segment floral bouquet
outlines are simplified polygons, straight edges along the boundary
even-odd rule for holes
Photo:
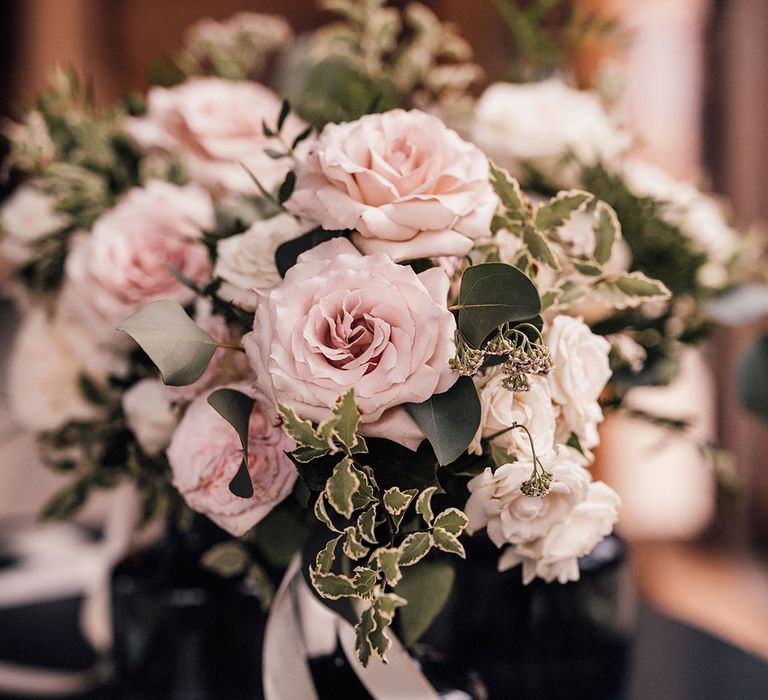
[[[294,108],[256,78],[277,46],[264,38],[265,19],[248,15],[192,28],[185,50],[165,67],[165,83],[108,111],[95,109],[75,79],[63,74],[21,121],[8,126],[6,172],[15,188],[3,206],[0,252],[26,313],[11,366],[11,393],[17,413],[39,432],[41,448],[52,466],[73,478],[46,508],[47,517],[71,516],[94,490],[131,480],[142,495],[141,523],[160,513],[201,513],[237,538],[205,554],[206,565],[230,576],[244,576],[271,605],[272,640],[285,610],[286,590],[302,578],[349,627],[347,643],[361,667],[399,647],[389,628],[397,620],[398,635],[408,647],[429,627],[451,591],[452,559],[465,556],[466,534],[484,533],[500,551],[499,569],[521,566],[523,579],[566,582],[579,579],[579,560],[610,532],[617,518],[619,496],[588,472],[598,440],[612,350],[635,369],[642,367],[640,316],[669,329],[679,303],[622,236],[622,228],[639,237],[644,228],[626,213],[613,175],[595,165],[591,179],[571,156],[563,160],[555,127],[540,137],[560,155],[537,168],[536,191],[524,191],[516,178],[534,171],[486,154],[444,123],[476,75],[462,41],[420,4],[401,14],[378,3],[333,2],[343,19],[285,57],[306,67]],[[528,129],[542,129],[541,110],[523,108],[506,114]],[[259,558],[288,570],[276,594]],[[657,217],[659,204],[622,191],[643,216]],[[365,37],[363,55],[345,55],[340,37]],[[666,222],[676,246],[683,239],[679,227]],[[429,43],[435,29],[447,41]]]

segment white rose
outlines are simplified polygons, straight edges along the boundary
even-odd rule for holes
[[[543,466],[553,477],[548,494],[544,496],[526,496],[521,491],[522,484],[531,478],[534,466],[531,460],[527,459],[503,465],[494,472],[489,468],[468,483],[470,495],[464,509],[469,521],[468,530],[471,534],[485,527],[492,542],[499,548],[508,543],[514,544],[528,542],[546,535],[557,525],[562,522],[575,507],[585,499],[590,481],[589,473],[579,465],[568,448],[559,445],[558,450],[540,458]]]
[[[41,191],[31,182],[17,188],[0,209],[0,257],[16,265],[23,265],[32,258],[32,244],[39,239],[53,233],[67,225],[67,218],[54,211],[55,200]]]
[[[122,404],[128,426],[135,435],[142,449],[148,454],[157,454],[168,446],[179,419],[179,412],[169,400],[165,385],[160,380],[146,379],[140,381],[131,387],[123,394]]]
[[[80,388],[80,378],[84,373],[97,382],[104,382],[109,374],[121,374],[125,369],[125,360],[99,346],[89,334],[71,320],[50,319],[45,308],[33,308],[24,319],[13,346],[6,378],[12,412],[24,426],[35,431],[52,430],[71,420],[90,420],[98,417],[99,409],[87,401]]]
[[[276,267],[275,256],[278,247],[283,243],[298,237],[307,232],[311,228],[297,222],[293,216],[283,213],[269,219],[256,221],[246,232],[219,241],[217,248],[217,261],[213,274],[224,281],[218,291],[218,296],[252,312],[255,308],[257,299],[256,289],[269,289],[280,282],[281,278]]]
[[[521,175],[523,162],[530,162],[549,175],[555,176],[564,185],[575,185],[568,177],[562,178],[556,168],[570,152],[582,163],[589,164],[614,157],[630,146],[630,136],[620,130],[605,111],[596,95],[572,89],[555,78],[541,82],[523,84],[497,83],[488,87],[478,102],[471,133],[473,139],[494,161],[507,168],[515,175]]]
[[[586,498],[573,509],[565,520],[556,524],[544,537],[531,543],[516,544],[507,548],[500,558],[498,567],[500,571],[505,571],[519,564],[523,564],[523,580],[527,585],[537,576],[548,582],[557,580],[561,583],[579,580],[578,558],[590,553],[599,542],[611,532],[617,519],[620,500],[617,494],[603,482],[590,483]]]
[[[556,317],[544,338],[553,362],[553,368],[547,376],[552,398],[561,408],[559,437],[565,441],[570,433],[576,433],[583,448],[589,449],[600,442],[596,426],[602,421],[603,416],[598,399],[611,375],[609,364],[610,344],[603,338],[593,333],[583,320],[562,315]]]
[[[525,426],[531,434],[536,452],[541,456],[553,450],[554,444],[557,410],[553,405],[547,380],[541,377],[533,377],[529,379],[531,387],[529,391],[521,392],[512,391],[504,387],[503,382],[505,375],[501,369],[493,369],[486,376],[476,375],[475,379],[481,402],[481,421],[478,432],[469,449],[476,454],[481,453],[481,438],[487,438],[509,428],[515,423]],[[530,440],[524,430],[518,428],[506,431],[492,440],[494,444],[502,448],[512,456],[531,456]]]

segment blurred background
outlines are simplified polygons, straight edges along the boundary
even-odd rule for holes
[[[759,328],[741,330],[719,329],[710,343],[686,365],[685,381],[667,391],[651,390],[643,401],[693,419],[699,438],[714,441],[734,455],[733,469],[714,474],[685,439],[650,433],[644,424],[607,425],[598,471],[624,498],[623,533],[633,544],[634,572],[643,592],[668,609],[768,659],[768,466],[765,429],[737,406],[732,389],[733,364]],[[591,87],[599,80],[617,80],[622,87],[619,111],[638,139],[638,153],[678,177],[702,182],[729,200],[735,224],[746,230],[768,220],[768,128],[768,80],[768,2],[763,0],[580,0],[581,4],[617,20],[621,27],[621,45],[584,44],[568,58],[582,87]],[[241,10],[282,13],[298,32],[317,26],[323,15],[305,0],[0,0],[0,114],[9,116],[44,87],[53,66],[70,66],[92,79],[97,103],[108,103],[128,91],[146,88],[147,65],[177,48],[185,27],[205,16],[221,19]],[[33,439],[18,432],[4,411],[0,428],[0,517],[34,513],[56,487],[56,478],[35,461]],[[473,46],[489,82],[505,77],[513,47],[491,0],[424,0],[441,18],[454,21]],[[14,311],[7,301],[2,304],[0,352],[5,359],[14,328]],[[97,517],[100,505],[96,504],[86,516]]]

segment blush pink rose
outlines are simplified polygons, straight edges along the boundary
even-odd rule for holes
[[[297,181],[294,193],[287,205],[290,211],[329,230],[354,229],[353,242],[363,253],[384,252],[396,260],[441,256],[463,256],[471,249],[474,239],[490,235],[490,222],[497,205],[497,199],[489,182],[489,168],[486,156],[473,145],[464,141],[437,118],[417,110],[405,111],[397,109],[383,114],[366,115],[354,122],[326,125],[307,157],[297,165]]]
[[[279,402],[292,407],[302,418],[318,421],[325,419],[337,398],[353,387],[361,414],[361,432],[366,435],[384,437],[415,449],[424,436],[402,407],[407,402],[419,403],[450,388],[457,378],[447,363],[454,351],[455,320],[445,305],[450,280],[439,267],[417,274],[409,267],[399,265],[383,254],[362,256],[348,240],[338,237],[302,254],[281,283],[261,296],[256,311],[253,331],[242,338],[246,354],[260,382],[259,387],[275,406]]]
[[[297,476],[295,468],[284,452],[295,448],[293,441],[278,427],[273,426],[262,403],[256,402],[249,421],[248,468],[254,488],[254,495],[247,499],[236,496],[229,491],[229,483],[238,471],[243,455],[238,433],[207,402],[207,392],[191,403],[173,435],[167,454],[173,474],[173,483],[191,509],[205,515],[222,528],[236,536],[242,536],[269,514],[271,510],[290,494]],[[249,394],[248,386],[235,384],[229,387]]]
[[[171,299],[186,305],[194,299],[194,292],[177,280],[167,266],[172,266],[193,281],[204,282],[209,278],[211,269],[210,257],[201,239],[203,230],[214,226],[214,211],[210,196],[205,190],[195,185],[180,187],[158,181],[151,181],[143,188],[131,189],[115,207],[104,214],[96,221],[90,234],[81,234],[76,237],[66,263],[66,298],[76,314],[112,332],[115,325],[145,304],[160,299]]]
[[[265,136],[263,122],[274,128],[281,108],[281,100],[268,88],[251,81],[232,81],[215,78],[193,78],[172,88],[152,87],[148,94],[148,108],[145,116],[127,120],[125,127],[141,147],[147,150],[157,149],[180,155],[189,178],[214,191],[256,192],[255,185],[243,166],[247,167],[268,190],[277,187],[292,166],[289,158],[274,160],[264,153],[266,146],[283,152],[286,148],[275,138]],[[282,131],[284,141],[290,144],[306,126],[297,116],[289,114]]]

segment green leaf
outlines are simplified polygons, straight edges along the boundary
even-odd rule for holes
[[[603,274],[603,269],[599,266],[589,261],[585,261],[580,259],[572,258],[571,261],[575,269],[582,274],[588,276],[598,276]]]
[[[298,257],[304,252],[311,249],[324,242],[331,240],[336,237],[347,236],[349,232],[343,231],[327,231],[318,227],[296,238],[287,241],[279,246],[275,254],[275,260],[280,276],[284,277],[287,271],[296,264]]]
[[[252,481],[248,469],[248,429],[250,417],[255,403],[253,399],[242,393],[233,389],[223,388],[209,394],[207,401],[236,431],[240,439],[243,455],[239,469],[229,484],[230,492],[242,498],[250,498],[254,492]]]
[[[336,466],[326,485],[325,493],[331,506],[340,514],[349,518],[354,510],[353,495],[360,487],[359,473],[349,458],[343,458]]]
[[[334,419],[334,431],[335,435],[344,447],[351,453],[355,451],[359,444],[359,439],[356,433],[358,426],[360,416],[360,412],[355,401],[355,396],[354,389],[351,389],[336,401],[332,413]]]
[[[281,131],[290,112],[291,108],[289,101],[285,98],[282,103],[280,112],[278,117],[277,124],[277,129],[278,133]]]
[[[615,210],[603,201],[598,201],[595,212],[596,220],[593,229],[595,239],[594,258],[601,265],[607,263],[611,256],[614,244],[619,240],[621,228]]]
[[[278,202],[281,204],[285,203],[292,195],[296,184],[296,175],[294,171],[289,171],[278,190]]]
[[[451,389],[441,394],[437,394],[421,404],[405,404],[406,409],[430,442],[440,465],[445,465],[454,461],[463,453],[474,437],[481,420],[481,406],[475,385],[470,377],[460,377]]]
[[[526,275],[515,267],[502,263],[484,263],[470,267],[464,270],[457,307],[459,314],[458,325],[461,332],[470,344],[479,348],[488,336],[506,322],[521,321],[537,315],[542,307],[536,287]]]
[[[432,523],[433,517],[433,512],[431,506],[431,500],[434,494],[438,491],[438,487],[430,487],[423,490],[418,496],[415,508],[417,513],[421,516],[428,525]]]
[[[592,288],[592,293],[605,303],[618,309],[634,308],[647,301],[664,300],[670,298],[670,292],[662,282],[650,278],[641,272],[637,271],[623,274],[612,279],[601,281]]]
[[[146,305],[118,325],[117,330],[127,333],[141,346],[160,371],[166,384],[173,386],[180,386],[192,384],[202,376],[217,346],[217,342],[194,322],[177,302],[169,300],[159,300]]]
[[[376,517],[376,507],[371,507],[360,514],[357,520],[357,526],[362,539],[372,544],[377,544],[377,539],[375,535]]]
[[[345,538],[343,545],[343,550],[346,556],[351,560],[356,561],[366,556],[369,550],[363,543],[355,527],[350,526],[344,530]]]
[[[452,507],[441,512],[434,520],[433,527],[443,529],[456,536],[461,535],[468,523],[468,517],[458,508]]]
[[[262,128],[264,135],[270,138],[274,137],[276,135],[275,131],[268,126],[266,122],[266,120],[262,119]]]
[[[332,447],[327,440],[321,438],[310,421],[299,418],[291,407],[278,403],[278,414],[282,421],[283,430],[297,443],[298,448],[291,453],[297,460],[305,463],[326,455],[332,451]]]
[[[737,395],[742,405],[750,412],[764,421],[768,421],[768,334],[763,334],[755,342],[741,357],[737,366],[736,377],[736,383]]]
[[[399,610],[399,636],[405,646],[409,647],[416,643],[426,631],[447,602],[454,584],[455,572],[452,566],[446,562],[436,561],[424,561],[415,566],[403,571],[403,577],[397,588],[398,594],[407,600],[408,605]]]
[[[336,600],[347,597],[359,597],[358,591],[352,578],[346,576],[323,572],[311,569],[310,574],[311,581],[316,591],[323,597],[332,600]]]
[[[315,563],[317,571],[321,573],[330,573],[332,569],[335,558],[335,549],[342,536],[340,533],[338,536],[328,541],[327,543],[317,554]]]
[[[395,486],[386,490],[383,495],[383,501],[385,509],[392,515],[400,515],[405,511],[413,499],[415,492],[411,491],[407,493],[402,491]]]
[[[325,494],[321,491],[316,500],[314,506],[313,511],[317,519],[328,527],[331,531],[340,532],[335,526],[327,510],[325,503]]]
[[[456,535],[446,529],[439,527],[434,527],[432,533],[434,544],[437,548],[448,553],[456,554],[462,558],[466,557],[464,548]]]
[[[375,631],[377,626],[377,622],[373,605],[362,612],[358,622],[354,628],[356,636],[355,650],[358,659],[364,668],[367,666],[374,651],[371,638]]]
[[[490,181],[505,210],[506,218],[514,222],[521,224],[528,218],[528,209],[518,181],[510,176],[506,170],[499,168],[491,162],[489,163],[490,173]]]
[[[523,240],[532,258],[545,264],[555,270],[560,270],[560,266],[556,258],[544,236],[532,226],[526,225],[523,229]]]
[[[433,544],[431,533],[423,532],[412,533],[405,537],[399,548],[400,553],[399,562],[400,566],[410,566],[421,560],[430,550]]]
[[[271,159],[276,160],[284,158],[289,155],[288,153],[271,148],[268,147],[263,149],[264,153]]]
[[[312,131],[313,127],[312,125],[308,125],[299,135],[296,136],[291,144],[291,150],[295,149],[300,143],[308,138]]]
[[[215,572],[220,576],[229,578],[243,574],[251,560],[250,554],[242,544],[236,541],[221,542],[207,550],[202,556],[201,563],[204,567]]]
[[[265,569],[255,563],[251,563],[247,571],[243,580],[244,585],[256,596],[260,603],[262,611],[267,612],[270,607],[274,597],[275,589]]]
[[[552,230],[560,227],[576,212],[581,210],[593,199],[593,195],[587,192],[578,190],[571,190],[560,192],[546,203],[537,208],[534,219],[536,228],[543,230]]]
[[[390,586],[396,586],[402,577],[399,565],[400,555],[400,550],[395,548],[382,547],[377,549],[372,558],[372,563],[376,564]]]

